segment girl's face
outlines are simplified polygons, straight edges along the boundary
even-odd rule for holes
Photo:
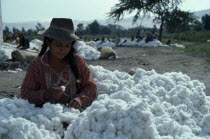
[[[72,42],[63,42],[55,40],[53,40],[49,45],[50,53],[54,56],[59,59],[63,59],[69,52],[71,50]]]

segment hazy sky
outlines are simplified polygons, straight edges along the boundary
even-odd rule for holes
[[[110,10],[118,1],[119,0],[1,0],[2,14],[3,23],[4,22],[17,22],[34,21],[38,21],[40,22],[45,21],[49,21],[54,17],[60,17],[71,18],[74,20],[81,20],[85,21],[97,19],[106,19],[107,15],[107,14]],[[192,11],[196,11],[208,9],[210,8],[210,0],[183,0],[183,3],[181,7],[182,10]]]

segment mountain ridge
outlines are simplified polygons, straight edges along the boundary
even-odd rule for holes
[[[118,22],[115,23],[114,20],[110,19],[112,20],[103,19],[105,20],[99,20],[95,19],[101,24],[104,25],[111,24],[115,24],[120,25],[125,28],[130,28],[139,26],[139,25],[147,27],[152,27],[156,24],[151,21],[155,18],[153,17],[140,19],[134,24],[132,23],[133,17],[128,17],[123,19]],[[11,31],[13,27],[20,29],[22,29],[23,26],[25,30],[31,29],[35,29],[35,25],[36,27],[37,23],[41,23],[41,24],[44,28],[48,28],[50,23],[49,21],[42,22],[36,21],[30,21],[28,22],[7,23],[4,23],[3,21],[3,28],[5,28],[5,26],[9,27],[9,28]],[[210,9],[205,9],[207,10],[201,10],[193,13],[199,18],[201,18],[203,15],[208,14],[210,15]],[[73,20],[76,29],[77,25],[77,24],[81,23],[85,26],[90,23],[94,21],[95,20],[85,21],[77,20]]]

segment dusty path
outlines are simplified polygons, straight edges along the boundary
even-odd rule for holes
[[[115,60],[105,60],[87,61],[87,65],[100,65],[107,69],[112,71],[116,70],[128,72],[132,68],[141,68],[146,70],[150,70],[154,69],[157,73],[174,72],[181,72],[189,76],[193,79],[198,80],[202,82],[207,86],[205,91],[207,95],[210,95],[210,59],[203,57],[199,57],[193,56],[189,54],[164,47],[150,48],[144,48],[134,47],[130,48],[126,47],[119,47],[114,50],[118,53],[118,58]],[[0,72],[0,97],[12,97],[18,94],[19,90],[19,86],[22,82],[25,75],[25,71],[18,72],[18,74],[6,72]]]

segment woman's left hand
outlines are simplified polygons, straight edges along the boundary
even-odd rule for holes
[[[76,109],[80,109],[81,107],[81,105],[78,100],[74,98],[74,99],[71,100],[68,104],[68,106]]]

